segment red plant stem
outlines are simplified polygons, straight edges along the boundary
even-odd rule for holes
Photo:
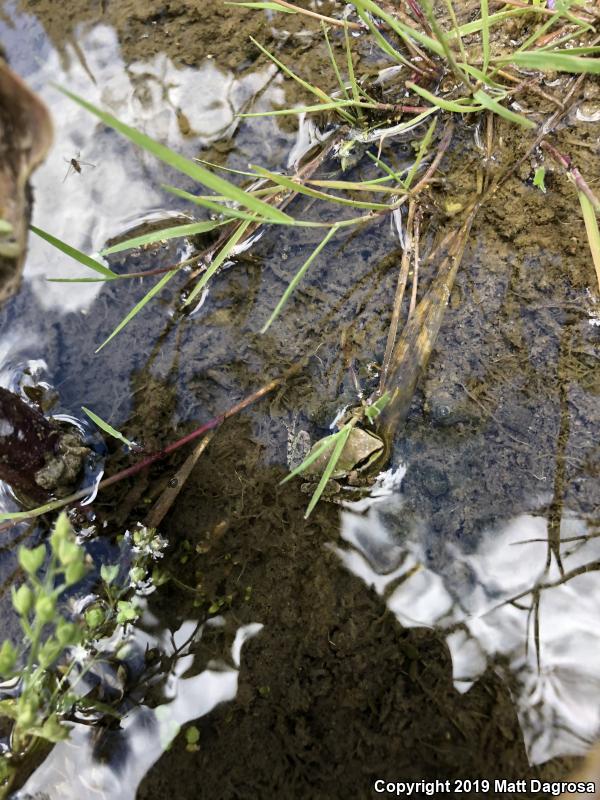
[[[431,30],[425,16],[416,0],[407,0],[407,5],[409,6],[415,17],[421,25],[427,35],[431,35]]]
[[[271,381],[219,415],[211,419],[190,433],[170,444],[163,449],[148,456],[137,463],[101,481],[97,486],[98,491],[132,476],[147,468],[176,450],[217,427],[227,420],[266,395],[290,377],[300,371],[303,362],[301,361],[292,366],[281,376]],[[65,498],[46,505],[50,506],[47,511],[35,513],[35,508],[29,516],[23,516],[13,520],[9,520],[0,525],[0,531],[6,530],[22,521],[32,518],[81,500],[87,496],[93,491],[95,487],[86,487]]]

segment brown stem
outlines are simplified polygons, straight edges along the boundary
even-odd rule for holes
[[[405,241],[395,295],[394,304],[387,339],[380,380],[381,389],[386,385],[389,368],[397,336],[403,300],[408,278],[411,252],[412,252],[413,224],[415,209],[415,200],[410,199],[408,217],[406,228]]]
[[[180,468],[171,479],[151,509],[146,518],[146,525],[151,528],[158,528],[164,517],[168,512],[187,480],[199,458],[213,438],[215,431],[211,430],[199,442]]]
[[[363,30],[363,27],[357,23],[350,22],[343,20],[339,20],[335,18],[326,16],[310,10],[301,8],[285,0],[271,0],[276,3],[276,4],[294,11],[295,12],[317,19],[337,27],[348,28],[354,30]]]
[[[407,321],[410,319],[416,307],[418,284],[419,262],[420,225],[421,221],[422,213],[420,208],[418,208],[415,215],[413,234],[413,271],[412,292]]]

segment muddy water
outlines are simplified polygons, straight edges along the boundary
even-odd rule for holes
[[[190,317],[175,313],[185,276],[174,279],[156,302],[98,354],[93,352],[147,288],[138,281],[67,286],[44,280],[76,274],[77,267],[39,241],[32,241],[22,291],[1,313],[2,382],[15,387],[27,372],[59,389],[59,411],[81,418],[84,404],[151,450],[178,437],[307,355],[304,373],[257,407],[225,425],[200,461],[162,527],[172,545],[166,565],[177,579],[146,598],[146,612],[133,640],[128,692],[122,723],[97,730],[77,724],[70,743],[56,747],[17,796],[83,797],[93,790],[111,798],[303,798],[372,797],[375,780],[559,778],[597,735],[600,662],[598,565],[598,331],[592,269],[572,187],[557,174],[547,175],[548,194],[532,188],[529,162],[478,215],[430,368],[394,447],[391,469],[371,500],[346,509],[323,503],[308,522],[302,518],[307,499],[295,484],[282,487],[289,431],[308,430],[315,439],[324,434],[340,407],[356,399],[348,367],[351,360],[365,389],[383,350],[401,252],[397,234],[387,222],[332,241],[267,336],[258,333],[289,280],[317,239],[268,230],[247,255],[217,277],[205,302]],[[271,169],[287,166],[304,148],[312,132],[291,122],[237,119],[239,110],[296,102],[300,97],[257,56],[247,37],[252,34],[309,77],[322,83],[325,63],[318,28],[290,18],[184,3],[72,3],[58,14],[55,3],[3,4],[0,39],[12,64],[50,105],[58,132],[54,151],[35,179],[34,223],[90,252],[144,219],[191,212],[158,187],[164,181],[189,186],[69,103],[48,83],[55,80],[181,151],[239,168],[256,161]],[[432,194],[433,225],[424,232],[424,250],[456,221],[445,211],[473,193],[479,154],[475,128],[460,128],[445,168],[446,182]],[[93,507],[107,537],[139,520],[178,466],[177,460],[99,498]],[[557,139],[593,184],[598,125],[579,121],[575,109]],[[186,252],[174,246],[113,262],[126,272],[169,263]],[[496,169],[510,164],[523,139],[500,129],[495,154]],[[9,586],[19,530],[2,534],[2,580]],[[409,163],[410,145],[396,141],[384,153],[394,164]],[[80,174],[66,174],[72,156],[90,162]],[[199,743],[187,747],[185,732],[191,723],[199,729]],[[111,470],[126,456],[108,442]],[[160,663],[143,664],[146,650],[162,653]],[[293,212],[307,217],[318,212],[299,202]]]

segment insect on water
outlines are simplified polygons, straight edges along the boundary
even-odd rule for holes
[[[97,166],[95,164],[82,160],[81,159],[81,153],[79,152],[76,157],[69,159],[64,159],[69,165],[66,173],[63,179],[64,183],[72,172],[82,173],[82,168],[85,167],[95,168]]]

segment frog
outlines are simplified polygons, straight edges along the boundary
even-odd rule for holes
[[[480,411],[472,401],[460,381],[452,375],[443,374],[432,376],[426,381],[423,389],[425,401],[424,409],[426,413],[436,427],[451,427],[461,424],[477,424],[480,418]]]
[[[367,492],[371,483],[372,467],[385,453],[385,443],[376,433],[354,425],[339,459],[322,495],[322,499],[339,504],[344,499],[342,495],[347,492]],[[309,479],[302,484],[301,491],[313,494],[331,456],[333,448],[329,447],[302,473]],[[319,440],[310,449],[308,456],[321,446],[323,440]]]

